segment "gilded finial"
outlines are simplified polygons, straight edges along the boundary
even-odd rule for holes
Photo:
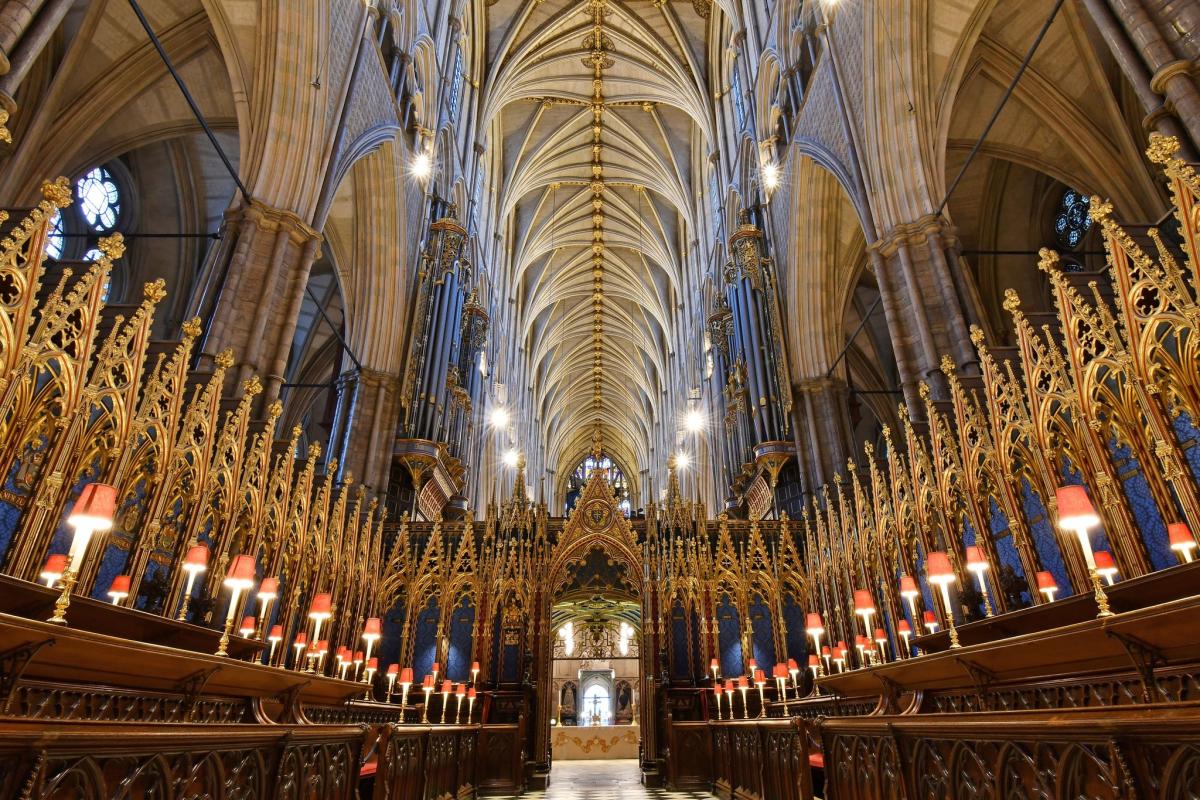
[[[114,233],[110,235],[102,238],[98,242],[99,249],[111,260],[116,260],[122,257],[125,251],[125,247],[123,237],[120,233]]]
[[[1109,218],[1113,212],[1114,208],[1110,201],[1103,200],[1099,197],[1094,195],[1090,198],[1089,205],[1089,215],[1092,220],[1096,222],[1100,222]]]
[[[182,332],[185,338],[195,338],[199,336],[202,330],[200,317],[195,317],[184,322],[182,326]]]
[[[1043,247],[1039,249],[1039,260],[1038,265],[1039,269],[1053,276],[1057,269],[1060,260],[1058,253],[1051,249]]]
[[[261,382],[257,375],[253,375],[243,383],[243,390],[245,394],[253,397],[260,393],[264,389]]]
[[[216,357],[215,362],[217,367],[223,369],[229,369],[234,363],[233,349],[227,349],[220,352]]]
[[[283,406],[280,400],[277,399],[268,406],[267,413],[269,419],[274,420],[281,416]]]
[[[984,332],[978,325],[970,325],[970,338],[973,344],[977,348],[982,347],[986,341]]]
[[[1011,313],[1020,309],[1020,299],[1015,289],[1007,288],[1004,293],[1003,309]]]
[[[948,376],[952,376],[955,372],[956,366],[952,358],[948,354],[943,354],[940,363],[940,367],[943,373],[944,373]]]
[[[59,208],[64,208],[70,204],[72,199],[69,181],[64,177],[61,176],[52,182],[43,182],[41,189],[42,195],[48,201]]]
[[[1164,135],[1153,131],[1149,136],[1149,143],[1145,153],[1151,162],[1160,165],[1167,164],[1180,151],[1180,143],[1176,137]]]
[[[143,290],[144,298],[152,303],[156,304],[166,297],[166,283],[164,279],[160,278],[145,284]]]

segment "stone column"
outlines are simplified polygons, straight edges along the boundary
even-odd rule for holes
[[[917,393],[920,381],[929,383],[936,398],[946,397],[946,385],[939,366],[942,355],[949,355],[963,372],[972,373],[977,370],[977,359],[969,338],[969,325],[981,321],[977,294],[968,274],[959,262],[956,239],[949,224],[929,214],[914,223],[898,226],[870,246],[869,253],[880,291],[906,403],[913,417],[923,416],[923,404]]]
[[[0,107],[11,115],[16,111],[17,106],[14,98],[17,90],[61,23],[72,4],[71,0],[3,0],[0,10],[0,95]]]
[[[836,474],[844,468],[852,453],[852,428],[848,414],[848,388],[842,380],[821,376],[798,381],[795,385],[795,423],[799,466],[807,488],[818,487],[832,482]]]
[[[341,479],[348,473],[370,490],[382,492],[386,490],[388,483],[400,387],[400,376],[366,368],[344,372],[339,381],[338,412],[335,416],[335,429],[331,436],[332,455],[338,459]]]
[[[1195,63],[1200,54],[1200,46],[1196,38],[1200,33],[1200,11],[1193,0],[1108,0],[1109,5],[1150,73],[1150,89],[1164,98],[1167,111],[1173,112],[1187,132],[1194,147],[1200,147],[1200,88],[1195,71]]]
[[[226,246],[214,251],[213,260],[205,268],[213,283],[204,341],[200,354],[200,366],[205,369],[222,350],[232,348],[236,367],[230,372],[233,385],[239,385],[253,374],[259,375],[265,386],[257,408],[264,408],[278,398],[312,263],[319,255],[321,236],[293,213],[253,202],[247,207],[236,208],[227,213]]]

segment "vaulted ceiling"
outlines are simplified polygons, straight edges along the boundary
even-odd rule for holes
[[[625,2],[618,0],[501,0],[487,7],[484,123],[489,131],[498,236],[503,239],[503,285],[511,311],[509,330],[523,352],[524,384],[533,389],[533,410],[549,467],[567,468],[586,452],[598,424],[607,450],[632,469],[648,467],[656,426],[664,424],[666,397],[686,396],[686,388],[671,385],[681,370],[671,361],[677,348],[682,307],[696,282],[690,243],[701,239],[696,171],[709,151],[713,121],[708,91],[706,33],[715,10],[704,4]]]

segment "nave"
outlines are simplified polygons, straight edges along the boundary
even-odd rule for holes
[[[551,773],[549,789],[526,793],[520,797],[535,800],[706,800],[717,797],[707,792],[677,791],[659,788],[647,788],[642,785],[640,769],[637,760],[597,760],[593,761],[566,761],[555,764]],[[515,797],[502,797],[498,800],[516,800]]]

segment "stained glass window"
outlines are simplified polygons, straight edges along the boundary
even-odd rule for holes
[[[121,212],[122,201],[117,183],[110,172],[105,167],[100,166],[92,169],[76,182],[76,193],[80,210],[86,222],[91,229],[100,233],[107,233],[115,228]]]
[[[604,455],[598,460],[589,455],[574,470],[569,480],[566,501],[566,510],[571,511],[578,499],[584,486],[594,470],[603,469],[608,471],[608,481],[613,488],[618,501],[618,505],[625,517],[629,517],[631,513],[631,506],[627,481],[621,469],[608,456]]]
[[[453,72],[452,82],[450,88],[450,95],[447,104],[447,119],[452,121],[457,119],[463,75],[463,59],[461,47],[457,52]]]
[[[50,229],[47,237],[45,250],[46,256],[52,259],[61,259],[65,245],[64,226],[63,216],[59,210],[55,210],[51,218]]]
[[[744,99],[742,95],[738,70],[735,66],[731,73],[730,84],[730,92],[732,99],[737,127],[739,132],[745,129],[747,112]]]
[[[1073,250],[1079,246],[1092,223],[1090,215],[1090,197],[1074,190],[1067,190],[1064,194],[1054,220],[1055,234],[1060,245]]]

